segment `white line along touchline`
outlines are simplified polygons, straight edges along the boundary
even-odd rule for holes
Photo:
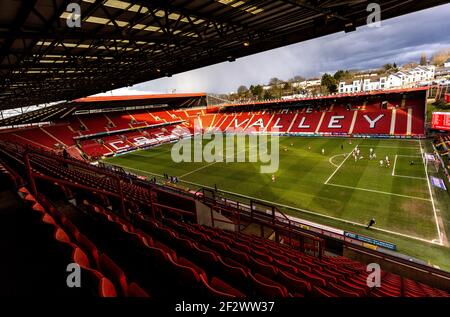
[[[436,209],[432,193],[431,186],[427,169],[426,163],[424,159],[424,153],[421,142],[419,139],[420,148],[422,156],[422,160],[425,168],[425,172],[428,186],[429,192],[431,199],[432,206],[434,214],[435,221],[438,234],[439,242],[440,245],[443,245],[443,243],[442,239],[439,225],[438,220]]]

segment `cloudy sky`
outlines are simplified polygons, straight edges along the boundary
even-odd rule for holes
[[[346,34],[343,32],[237,59],[234,63],[226,62],[179,74],[169,78],[164,78],[139,84],[129,88],[125,88],[114,91],[114,95],[151,93],[190,92],[228,93],[236,90],[240,85],[265,84],[274,76],[286,80],[296,75],[307,77],[316,77],[326,72],[334,72],[339,69],[365,69],[376,68],[388,62],[402,64],[413,61],[418,62],[422,52],[426,52],[429,56],[434,52],[450,47],[450,4],[445,5],[384,21],[380,28],[370,28],[366,26],[359,28],[354,32]]]

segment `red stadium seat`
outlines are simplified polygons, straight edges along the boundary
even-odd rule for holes
[[[300,270],[299,269],[298,276],[308,281],[312,284],[319,287],[325,287],[326,285],[326,281],[322,278],[312,273],[306,271]]]
[[[78,246],[84,251],[85,251],[89,258],[91,263],[97,267],[99,267],[100,259],[99,251],[98,250],[96,246],[86,237],[80,233],[78,231],[78,233],[75,240]]]
[[[262,261],[261,260],[250,257],[250,260],[249,265],[254,271],[259,273],[270,278],[274,278],[276,277],[278,273],[278,269],[270,264]]]
[[[359,297],[360,295],[358,293],[354,292],[350,289],[346,288],[343,286],[335,284],[330,282],[328,285],[327,290],[331,291],[331,292],[340,296],[341,297]]]
[[[249,257],[246,253],[230,248],[226,254],[231,258],[240,263],[247,265],[250,261]]]
[[[317,286],[313,286],[312,292],[313,296],[318,297],[339,297],[336,293],[329,291],[328,291]]]
[[[248,269],[233,261],[229,259],[222,259],[220,256],[218,259],[218,271],[220,271],[222,276],[226,276],[226,280],[230,282],[230,284],[235,285],[239,289],[244,291],[248,290],[249,285],[248,284]]]
[[[288,292],[285,287],[257,273],[253,276],[250,272],[249,276],[251,281],[252,281],[256,296],[260,296],[264,298],[271,298],[286,297],[288,296]]]
[[[127,279],[124,272],[106,255],[102,254],[99,262],[101,271],[115,284],[116,288],[120,290],[119,292],[122,296],[126,296],[128,291],[128,284]]]
[[[203,280],[208,289],[213,296],[218,297],[240,298],[244,298],[247,296],[220,279],[216,277],[213,277],[209,285]]]
[[[311,290],[311,284],[303,279],[300,278],[294,275],[287,272],[283,271],[280,270],[279,274],[277,278],[277,281],[283,285],[285,285],[286,288],[293,293],[300,294],[304,294],[302,295],[309,293]]]

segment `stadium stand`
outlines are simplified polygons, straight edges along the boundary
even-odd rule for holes
[[[58,150],[62,148],[77,148],[88,159],[95,160],[103,156],[171,141],[192,134],[197,129],[210,132],[219,130],[227,132],[237,129],[245,131],[274,132],[283,134],[329,136],[375,136],[422,137],[424,133],[424,113],[423,90],[411,90],[401,94],[371,96],[371,100],[367,101],[368,97],[348,96],[341,102],[329,99],[300,100],[295,103],[281,102],[272,104],[232,105],[219,108],[171,109],[164,110],[156,109],[126,110],[78,115],[74,108],[71,115],[48,125],[3,131],[0,135],[0,139]],[[87,107],[83,102],[83,108]]]

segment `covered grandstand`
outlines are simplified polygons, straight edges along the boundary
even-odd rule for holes
[[[68,149],[74,156],[94,160],[106,156],[172,141],[191,135],[196,127],[205,132],[220,130],[226,133],[239,127],[244,131],[248,128],[256,128],[261,132],[276,132],[284,135],[378,137],[424,137],[425,108],[427,88],[363,94],[339,95],[303,99],[257,102],[246,104],[227,104],[206,106],[206,94],[93,97],[80,99],[54,106],[61,110],[48,115],[48,109],[35,111],[34,115],[25,113],[26,120],[19,116],[3,120],[4,124],[15,126],[13,122],[25,122],[30,126],[14,131],[6,129],[0,132],[0,140],[37,146],[52,150]],[[42,123],[43,112],[46,117]]]

